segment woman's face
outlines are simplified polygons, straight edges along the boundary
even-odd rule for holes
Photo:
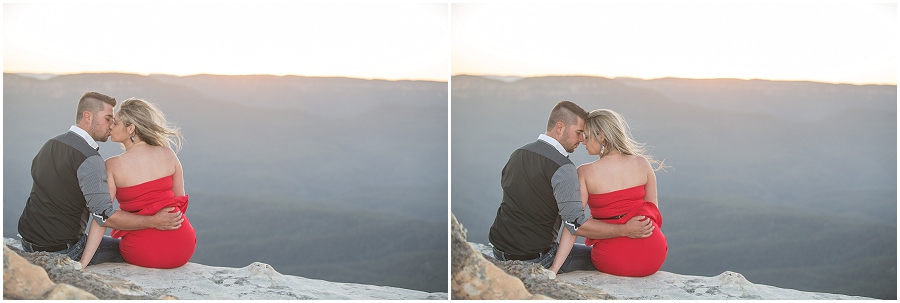
[[[124,141],[129,139],[129,135],[125,126],[125,123],[122,122],[119,115],[116,114],[110,135],[110,139],[114,142],[123,143]]]
[[[601,151],[601,146],[600,142],[602,135],[601,133],[599,137],[595,137],[591,134],[585,131],[585,138],[584,142],[588,155],[599,155]]]

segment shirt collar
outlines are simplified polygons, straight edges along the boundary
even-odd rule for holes
[[[570,155],[569,154],[556,139],[553,138],[544,134],[540,134],[538,138],[538,140],[542,140],[542,141],[546,142],[556,148],[563,156],[567,157]]]
[[[75,125],[72,125],[69,130],[77,134],[83,138],[90,146],[96,150],[100,149],[98,144],[86,131]]]

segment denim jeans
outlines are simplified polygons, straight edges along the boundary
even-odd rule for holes
[[[579,243],[575,243],[566,260],[560,268],[559,273],[563,273],[581,270],[596,270],[591,260],[591,247]],[[542,254],[537,258],[529,260],[522,260],[523,262],[538,263],[548,270],[552,265],[558,248],[558,244],[553,244],[552,248],[548,251]],[[506,261],[499,257],[497,257],[497,252],[494,256],[501,260]]]
[[[121,255],[119,248],[120,240],[112,238],[108,236],[104,236],[101,241],[93,257],[88,265],[94,265],[109,262],[125,262]],[[66,249],[52,252],[52,253],[65,254],[75,261],[80,261],[84,251],[87,235],[84,235],[73,245]],[[23,244],[23,249],[27,252],[33,252],[28,245]]]

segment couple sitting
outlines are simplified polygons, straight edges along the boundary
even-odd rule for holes
[[[666,258],[668,245],[665,237],[659,229],[663,222],[658,207],[655,172],[650,163],[662,164],[643,154],[642,148],[628,134],[627,125],[620,115],[610,110],[600,109],[589,113],[570,101],[561,101],[551,111],[546,133],[539,136],[537,141],[526,145],[513,152],[502,172],[501,182],[503,198],[489,235],[495,257],[500,260],[520,260],[540,264],[554,273],[596,269],[613,275],[638,277],[651,275],[660,269]],[[599,155],[599,160],[576,167],[567,157],[583,141],[589,155]],[[585,245],[575,244],[576,236],[586,237]],[[584,213],[585,204],[590,208],[590,219]],[[557,244],[560,225],[565,227]]]
[[[181,136],[176,128],[171,127],[157,108],[146,101],[135,99],[125,100],[113,116],[116,99],[100,93],[88,92],[83,95],[78,104],[76,123],[66,132],[47,141],[35,157],[32,164],[33,188],[18,223],[18,230],[24,250],[28,252],[43,251],[65,254],[81,263],[82,267],[107,262],[126,262],[144,267],[161,268],[174,268],[184,265],[193,254],[196,244],[195,230],[183,214],[187,208],[188,198],[185,194],[182,167],[171,146],[180,143]],[[106,142],[109,137],[123,145],[125,152],[103,161],[96,141]],[[118,199],[121,210],[114,209],[112,199]],[[113,228],[112,237],[104,235],[107,227]],[[89,221],[90,231],[84,234]]]

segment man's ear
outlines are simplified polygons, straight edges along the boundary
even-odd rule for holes
[[[82,122],[86,123],[87,125],[91,125],[93,121],[93,113],[89,111],[85,111],[83,112],[82,113]]]
[[[559,135],[561,135],[564,133],[565,127],[566,126],[563,122],[559,121],[557,121],[554,128],[554,132]]]

